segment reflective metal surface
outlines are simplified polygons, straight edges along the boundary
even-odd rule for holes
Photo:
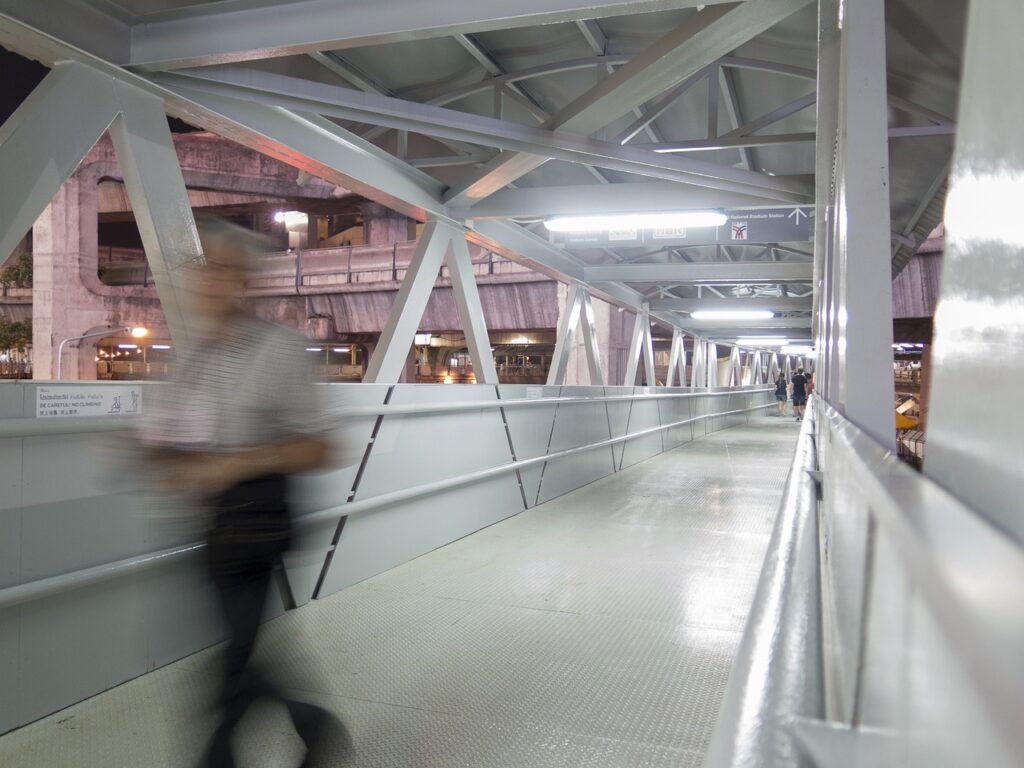
[[[1024,192],[1024,148],[1019,127],[1024,115],[1024,101],[1005,98],[1010,89],[1018,90],[1024,68],[1024,54],[1014,34],[1024,23],[1024,7],[1019,3],[971,3],[968,27],[957,145],[946,212],[946,242],[941,283],[941,297],[936,311],[931,398],[928,417],[928,452],[923,471],[959,498],[969,503],[994,524],[1024,544],[1024,520],[1020,500],[1024,476],[1020,455],[1024,418],[1015,401],[1024,367],[1021,352],[1024,347],[1024,241],[1017,212]]]
[[[754,591],[796,431],[793,421],[764,418],[662,455],[486,529],[268,623],[258,654],[288,662],[288,674],[316,673],[301,696],[331,709],[348,723],[356,748],[355,765],[383,768],[558,766],[697,768],[702,759]],[[204,652],[0,738],[0,764],[31,768],[116,768],[139,765],[172,768],[195,763],[204,733],[189,729],[210,700],[217,653]],[[238,758],[242,766],[298,765],[301,746],[274,708],[256,708],[244,723]]]

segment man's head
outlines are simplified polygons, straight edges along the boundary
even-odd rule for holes
[[[205,263],[192,267],[189,282],[194,310],[208,321],[220,321],[232,314],[237,308],[237,302],[243,292],[246,281],[255,270],[260,253],[267,250],[266,240],[256,233],[220,219],[205,218],[196,220]]]
[[[804,369],[801,367],[797,369],[797,373],[801,375],[805,374],[804,373]]]

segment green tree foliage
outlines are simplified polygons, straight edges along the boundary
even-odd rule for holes
[[[33,259],[31,253],[24,252],[19,254],[14,264],[0,270],[0,284],[6,287],[27,288],[32,287],[33,281]]]
[[[23,352],[32,343],[32,324],[30,320],[25,322],[13,321],[0,317],[0,350],[9,350],[16,349]]]

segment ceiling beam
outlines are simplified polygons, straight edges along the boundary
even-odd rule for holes
[[[589,266],[584,269],[585,282],[662,283],[703,283],[715,285],[734,284],[805,282],[812,280],[812,265],[808,263],[759,262],[699,263],[635,264]]]
[[[678,298],[650,299],[650,308],[662,311],[687,312],[702,310],[762,310],[785,311],[808,311],[812,309],[811,298],[771,297],[760,296],[756,297],[706,298],[695,299],[691,298]]]
[[[505,189],[482,201],[469,210],[474,219],[509,218],[527,219],[569,214],[650,212],[687,210],[709,208],[732,208],[761,207],[775,204],[757,195],[750,195],[667,181],[653,181],[625,184],[601,184]]]
[[[549,128],[588,136],[697,73],[711,62],[735,49],[801,8],[809,5],[812,0],[748,0],[739,6],[705,8],[685,21],[557,113],[544,125]],[[497,159],[486,165],[476,179],[449,194],[448,198],[453,204],[470,206],[525,175],[548,160],[547,156],[518,154]]]
[[[131,40],[131,28],[121,20],[80,0],[47,0],[43,2],[27,2],[23,0],[0,0],[0,13],[11,17],[28,26],[43,29],[50,35],[86,52],[121,63],[129,59]]]
[[[693,7],[727,0],[520,0],[512,5],[505,0],[448,0],[442,3],[417,0],[359,1],[339,4],[338,0],[291,0],[254,7],[238,0],[228,0],[164,14],[159,20],[136,25],[133,29],[130,64],[145,70],[170,69],[262,59],[457,35],[586,19]]]
[[[151,80],[175,91],[202,92],[242,100],[253,100],[266,104],[430,135],[450,140],[469,142],[513,151],[513,158],[527,157],[523,152],[542,153],[547,157],[658,178],[748,194],[785,202],[803,202],[811,198],[812,187],[804,181],[751,172],[690,158],[671,158],[651,151],[458,111],[263,71],[231,67],[212,67],[204,70],[151,74]]]

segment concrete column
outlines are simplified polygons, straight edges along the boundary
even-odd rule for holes
[[[410,237],[411,220],[384,206],[376,203],[368,202],[360,205],[364,223],[364,243],[368,245],[388,245],[407,241],[414,238]]]
[[[110,327],[145,326],[158,338],[167,338],[166,324],[154,288],[104,286],[97,277],[98,244],[97,219],[98,194],[96,170],[84,167],[66,181],[33,226],[33,375],[35,379],[47,380],[56,378],[58,348],[62,340]],[[95,348],[102,336],[65,345],[62,378],[66,380],[96,379]]]

